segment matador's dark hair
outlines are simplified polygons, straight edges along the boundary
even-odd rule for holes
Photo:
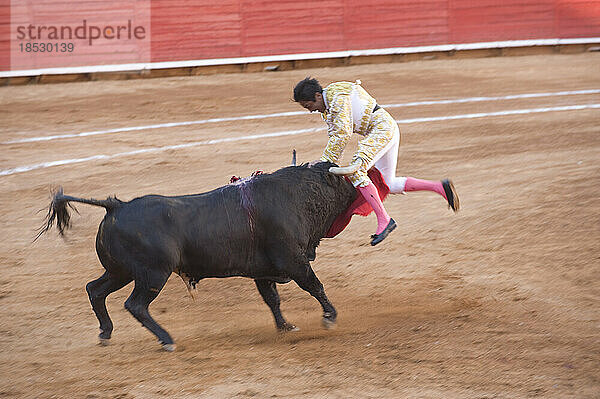
[[[315,94],[323,90],[318,80],[310,77],[306,77],[306,78],[297,83],[294,89],[294,102],[305,101],[316,101]]]

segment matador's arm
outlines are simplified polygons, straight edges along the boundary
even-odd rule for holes
[[[330,105],[329,112],[326,117],[326,121],[328,126],[328,133],[329,139],[326,147],[320,160],[337,163],[341,155],[353,132],[353,126],[351,102],[350,97],[346,95],[338,95]]]

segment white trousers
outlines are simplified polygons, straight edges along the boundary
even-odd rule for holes
[[[368,165],[367,170],[375,166],[381,173],[387,185],[389,186],[391,194],[398,194],[404,192],[406,181],[406,177],[396,177],[396,171],[399,145],[400,141],[400,134],[399,129],[396,123],[393,124],[393,134],[392,138],[383,149],[376,154]]]

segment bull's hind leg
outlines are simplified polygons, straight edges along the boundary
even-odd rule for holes
[[[280,332],[291,331],[298,331],[299,329],[295,326],[287,322],[282,316],[280,308],[280,298],[274,281],[268,280],[260,280],[256,279],[255,283],[264,301],[270,308],[274,317],[277,328]]]
[[[295,271],[290,277],[297,283],[299,287],[310,293],[313,297],[317,299],[323,308],[323,314],[322,325],[326,328],[334,328],[337,316],[337,312],[327,297],[322,284],[314,273],[309,263],[307,262],[304,264],[299,265]]]
[[[91,305],[100,323],[100,335],[99,333],[100,344],[107,345],[113,330],[113,324],[108,314],[106,306],[106,297],[111,293],[118,290],[126,285],[132,280],[131,278],[114,276],[106,272],[96,280],[89,282],[86,286]]]
[[[175,350],[174,342],[168,333],[153,319],[149,313],[148,308],[150,304],[158,295],[168,279],[168,275],[162,275],[158,273],[149,274],[142,279],[135,281],[135,286],[133,291],[125,303],[125,307],[139,322],[156,336],[165,350],[170,352]]]

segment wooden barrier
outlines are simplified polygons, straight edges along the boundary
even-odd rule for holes
[[[11,0],[0,0],[0,84],[18,84],[81,80],[142,78],[148,77],[271,70],[348,65],[378,62],[393,62],[454,56],[466,57],[529,54],[537,52],[585,51],[600,44],[600,0],[413,0],[308,0],[301,2],[294,0],[265,0],[259,1],[237,0],[153,0],[149,4],[150,50],[144,58],[130,46],[124,52],[109,51],[112,47],[98,45],[96,50],[89,49],[75,64],[84,68],[49,68],[62,65],[42,56],[29,68],[11,61],[10,50],[15,20],[27,20],[27,4],[39,4],[34,0]],[[79,3],[71,18],[84,18],[86,13],[97,16],[105,6],[107,14],[98,21],[108,23],[124,15],[114,14],[116,1],[93,0]],[[134,15],[140,15],[139,5],[129,7]],[[510,45],[494,44],[499,41],[519,41]],[[519,44],[525,40],[531,40],[534,45]],[[67,0],[51,0],[65,5]],[[476,46],[460,48],[462,43]],[[583,42],[568,40],[584,38]]]

